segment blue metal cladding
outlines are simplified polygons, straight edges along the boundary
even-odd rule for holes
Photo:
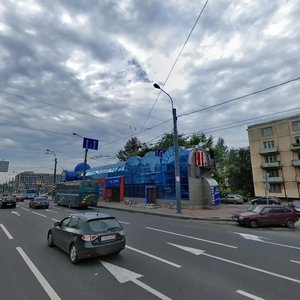
[[[136,156],[130,157],[127,161],[109,165],[93,168],[87,170],[86,176],[93,179],[113,177],[116,176],[125,176],[125,197],[144,197],[145,193],[145,187],[150,185],[156,187],[156,196],[160,199],[176,199],[175,182],[174,153],[173,147],[169,147],[161,156],[156,156],[154,151],[147,153],[143,158]],[[179,148],[179,161],[180,169],[181,189],[182,199],[188,199],[189,195],[188,186],[188,162],[191,149]]]

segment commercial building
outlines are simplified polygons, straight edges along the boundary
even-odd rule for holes
[[[254,188],[256,196],[270,195],[288,199],[300,198],[300,114],[286,118],[248,126],[248,133],[250,149]]]
[[[26,189],[36,189],[36,190],[40,188],[45,189],[51,189],[53,185],[54,175],[55,174],[39,173],[35,173],[32,171],[25,171],[15,176],[14,183],[14,190],[16,191],[20,191]],[[61,180],[61,175],[59,174],[60,175],[56,175],[56,182],[60,182]]]

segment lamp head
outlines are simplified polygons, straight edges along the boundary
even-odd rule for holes
[[[159,85],[156,83],[153,84],[154,88],[159,89],[161,89]]]

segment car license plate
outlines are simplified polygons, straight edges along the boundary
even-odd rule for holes
[[[108,236],[103,236],[101,237],[101,241],[115,240],[113,239],[115,239],[115,235],[106,235]]]

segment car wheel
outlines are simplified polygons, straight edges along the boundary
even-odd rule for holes
[[[294,228],[294,221],[290,219],[291,220],[287,220],[286,225],[288,228]]]
[[[52,233],[50,232],[49,231],[47,238],[47,242],[49,247],[53,247],[54,246]]]
[[[255,201],[251,203],[254,205],[257,205],[257,202]]]
[[[255,220],[251,220],[250,223],[249,222],[251,228],[257,228],[258,226],[258,222]]]
[[[76,244],[72,244],[70,247],[69,253],[69,257],[72,263],[75,264],[78,262],[78,258],[77,249],[75,245]]]

